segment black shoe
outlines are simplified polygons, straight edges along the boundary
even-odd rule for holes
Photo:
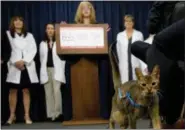
[[[64,120],[64,119],[63,115],[59,115],[54,121],[55,122],[63,122]]]
[[[4,126],[10,126],[11,124],[7,122],[2,125]]]
[[[50,118],[48,118],[44,121],[51,122],[53,120]]]

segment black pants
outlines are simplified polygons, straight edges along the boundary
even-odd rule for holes
[[[178,63],[177,61],[183,59],[184,51],[184,47],[182,47],[184,44],[184,29],[185,21],[184,19],[182,20],[177,22],[165,29],[159,33],[154,37],[154,40],[152,45],[150,45],[144,42],[139,41],[132,44],[131,51],[135,56],[147,63],[149,72],[151,72],[154,66],[157,64],[160,66],[160,90],[163,96],[163,97],[160,98],[160,113],[161,115],[166,117],[166,120],[168,124],[172,124],[177,120],[180,115],[181,108],[184,101],[184,85],[181,77],[184,77],[184,72],[179,68]]]

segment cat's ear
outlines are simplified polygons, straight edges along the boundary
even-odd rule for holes
[[[159,79],[160,75],[160,72],[159,65],[155,65],[154,67],[151,75],[156,78]]]
[[[143,76],[143,74],[140,68],[135,68],[135,72],[138,80],[140,80]]]

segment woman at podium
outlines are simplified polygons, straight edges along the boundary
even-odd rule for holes
[[[84,25],[93,24],[98,24],[98,22],[96,20],[96,15],[95,10],[93,6],[90,2],[86,1],[82,1],[78,6],[76,13],[75,18],[74,20],[75,24],[86,24]],[[71,56],[67,55],[63,56],[60,56],[61,59],[65,59],[69,61],[69,62],[73,64],[77,62],[81,57],[80,55]],[[88,55],[88,58],[95,59],[97,58],[94,56]],[[108,33],[111,29],[107,23],[107,31]],[[66,22],[64,21],[62,21],[61,24],[66,24]]]
[[[100,117],[100,97],[99,90],[100,90],[99,79],[100,75],[99,64],[105,55],[106,56],[108,57],[107,55],[89,54],[77,54],[73,53],[75,54],[65,55],[60,55],[60,58],[65,59],[70,65],[70,79],[72,103],[72,111],[73,120],[77,120],[92,119],[96,119]],[[90,2],[86,1],[82,1],[78,6],[74,20],[76,24],[85,24],[83,25],[97,24],[95,12],[95,10],[93,6]],[[111,29],[107,26],[107,32]],[[61,22],[61,24],[65,24],[65,22]]]
[[[75,18],[75,22],[78,24],[96,24],[96,17],[94,8],[90,2],[84,1],[80,3],[77,9],[76,15]]]

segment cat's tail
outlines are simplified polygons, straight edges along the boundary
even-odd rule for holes
[[[112,69],[112,75],[114,87],[114,88],[116,91],[119,86],[120,88],[121,83],[121,79],[119,71],[118,62],[118,60],[117,60],[112,48],[113,48],[114,43],[110,45],[109,50],[109,57]]]

